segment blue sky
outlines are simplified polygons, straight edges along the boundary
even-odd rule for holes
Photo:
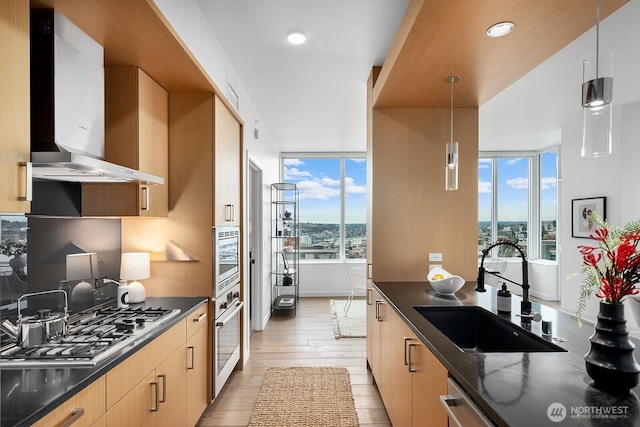
[[[499,221],[526,221],[528,216],[528,160],[524,158],[500,158],[498,162],[498,180],[497,184]],[[556,220],[556,183],[557,179],[556,164],[556,153],[550,152],[542,155],[541,166],[541,220]],[[478,183],[479,201],[479,221],[489,221],[491,217],[491,196],[492,182],[490,163],[490,159],[479,159],[479,179]]]
[[[301,159],[284,159],[284,181],[297,184],[299,190],[300,204],[300,222],[328,223],[340,223],[340,159],[332,158],[303,158]],[[360,158],[358,159],[345,159],[345,223],[366,223],[366,159]]]

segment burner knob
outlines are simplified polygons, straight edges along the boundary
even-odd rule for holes
[[[119,323],[117,324],[116,325],[116,331],[121,332],[129,332],[133,331],[134,327],[135,326],[131,323]]]
[[[226,309],[228,308],[228,304],[227,302],[223,302],[220,304],[220,308],[222,309]]]
[[[233,294],[233,298],[238,298],[240,297],[240,293],[238,292],[234,292]]]

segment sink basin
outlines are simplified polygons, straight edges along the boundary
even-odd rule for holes
[[[466,353],[481,353],[498,352],[502,353],[517,352],[567,352],[564,349],[518,326],[503,318],[480,307],[472,306],[446,307],[424,307],[418,306],[414,308],[428,321],[454,343],[462,351]]]

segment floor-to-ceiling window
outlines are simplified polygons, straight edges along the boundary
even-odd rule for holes
[[[556,252],[557,200],[558,164],[557,148],[540,152],[514,153],[480,153],[479,163],[478,190],[479,221],[478,226],[478,255],[489,244],[499,239],[507,239],[515,242],[527,250],[528,257],[555,260]],[[491,256],[506,258],[518,256],[514,249],[508,246],[500,246],[495,248]]]
[[[366,171],[366,159],[364,154],[356,154],[340,155],[336,154],[320,155],[284,154],[282,158],[283,178],[285,182],[297,184],[299,191],[300,244],[301,260],[340,259],[366,259],[366,200],[367,194]]]

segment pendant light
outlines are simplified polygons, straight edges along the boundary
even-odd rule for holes
[[[612,148],[611,128],[612,124],[612,91],[613,87],[612,66],[612,53],[599,53],[599,0],[596,0],[596,54],[586,59],[583,64],[582,104],[583,108],[583,142],[581,152],[582,157],[597,157],[611,154]]]
[[[453,107],[453,86],[456,81],[460,80],[460,77],[456,76],[449,76],[444,81],[451,84],[451,98],[450,121],[450,141],[446,143],[446,153],[445,176],[445,191],[454,191],[458,189],[458,142],[454,141],[453,136],[453,126],[454,122],[453,115],[454,110]]]

